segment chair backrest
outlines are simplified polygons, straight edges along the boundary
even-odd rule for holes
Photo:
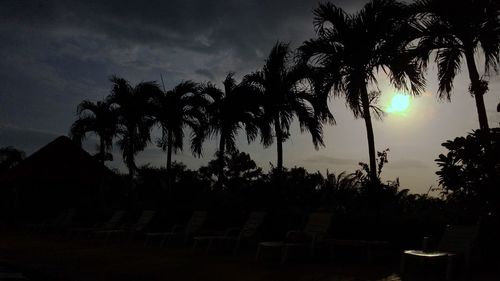
[[[460,254],[467,253],[471,248],[477,237],[479,229],[478,225],[448,225],[440,241],[439,250],[449,252]]]
[[[76,210],[73,208],[64,212],[59,216],[56,219],[54,223],[54,226],[61,227],[67,227],[71,225],[74,221],[76,214]]]
[[[190,220],[187,225],[185,229],[185,233],[189,235],[189,234],[193,234],[199,232],[202,228],[206,220],[208,213],[205,211],[194,211]]]
[[[137,231],[142,231],[151,222],[153,218],[156,213],[156,211],[150,210],[144,210],[134,226],[134,230]]]
[[[308,222],[305,226],[303,231],[307,234],[316,238],[319,239],[323,238],[326,234],[330,226],[332,220],[333,214],[331,213],[311,213],[309,216]]]
[[[123,219],[125,213],[126,212],[122,210],[119,210],[115,211],[108,221],[104,224],[104,228],[111,229],[117,227],[119,222]]]
[[[240,233],[240,238],[250,238],[254,236],[256,236],[255,235],[262,224],[267,214],[266,212],[252,212],[249,216],[246,222],[243,226]]]

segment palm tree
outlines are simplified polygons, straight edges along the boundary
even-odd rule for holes
[[[156,82],[142,82],[133,87],[125,79],[114,76],[110,80],[113,84],[111,93],[108,98],[108,102],[116,107],[116,111],[118,116],[118,135],[121,137],[118,143],[122,152],[123,158],[126,165],[129,170],[130,177],[133,178],[136,169],[135,158],[138,152],[143,151],[150,139],[150,129],[154,124],[154,120],[152,116],[153,108],[152,101],[154,97],[159,95],[160,89]]]
[[[278,179],[280,178],[283,168],[283,150],[282,145],[288,138],[290,134],[290,126],[296,115],[301,129],[311,132],[313,143],[316,149],[320,146],[324,146],[323,139],[322,125],[315,112],[313,106],[315,102],[314,97],[302,83],[308,79],[309,69],[300,65],[292,65],[290,62],[290,54],[289,45],[284,43],[278,42],[272,49],[269,55],[262,70],[253,73],[248,75],[244,78],[244,83],[250,83],[260,89],[262,100],[262,106],[264,110],[262,117],[262,123],[268,126],[261,126],[261,135],[264,146],[268,146],[272,144],[275,137],[277,145],[277,167]]]
[[[440,98],[450,100],[450,94],[452,90],[454,77],[460,70],[463,57],[467,65],[470,81],[469,92],[475,98],[480,128],[488,132],[489,125],[483,97],[488,89],[488,82],[479,75],[474,55],[481,49],[485,59],[485,76],[489,73],[491,69],[497,71],[500,60],[500,6],[497,1],[489,0],[419,0],[412,6],[416,15],[414,25],[419,32],[418,57],[422,60],[424,70],[431,55],[435,50],[435,60],[437,64],[439,84],[438,94]]]
[[[370,109],[374,105],[370,101],[369,86],[377,86],[376,76],[379,70],[383,70],[388,76],[391,83],[397,88],[415,95],[420,94],[424,87],[425,82],[416,60],[412,58],[406,48],[409,40],[406,36],[408,27],[405,22],[407,12],[404,5],[392,0],[373,0],[364,6],[362,10],[355,14],[348,14],[340,8],[330,3],[320,4],[318,8],[314,10],[314,26],[318,38],[306,41],[299,49],[302,62],[313,64],[322,72],[327,84],[336,96],[344,96],[347,104],[356,118],[363,118],[366,126],[370,161],[370,174],[373,181],[377,180],[374,137]]]
[[[99,143],[98,147],[99,151],[96,155],[97,159],[102,163],[108,160],[112,160],[112,155],[108,151],[112,148],[113,138],[117,135],[118,129],[118,118],[116,109],[112,107],[110,103],[106,101],[99,101],[95,103],[88,100],[84,100],[78,105],[77,109],[78,119],[71,125],[70,134],[73,140],[80,144],[85,138],[87,133],[95,133],[99,138]]]
[[[191,140],[191,148],[194,155],[201,155],[202,146],[202,142],[204,138],[204,132],[206,125],[206,119],[204,109],[207,104],[206,99],[201,95],[199,87],[195,82],[190,81],[186,81],[179,84],[172,89],[155,97],[155,104],[154,117],[156,121],[160,126],[162,131],[162,136],[158,144],[162,149],[167,151],[167,172],[170,173],[172,164],[171,160],[172,156],[172,152],[176,152],[183,149],[184,129],[187,125],[192,131]]]
[[[204,93],[211,97],[212,101],[207,108],[207,113],[210,119],[208,128],[210,136],[219,136],[218,163],[218,185],[222,187],[224,179],[224,161],[225,151],[235,152],[235,140],[239,130],[245,129],[248,142],[252,142],[256,137],[260,128],[259,121],[259,117],[261,113],[261,108],[259,105],[259,91],[249,83],[237,83],[234,78],[234,73],[229,73],[223,82],[224,90],[219,89],[214,85],[210,83],[206,84],[203,89]]]

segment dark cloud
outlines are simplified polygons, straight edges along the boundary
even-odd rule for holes
[[[198,53],[217,54],[230,50],[243,60],[261,58],[266,54],[274,42],[278,40],[290,41],[298,45],[312,33],[312,11],[317,5],[317,1],[292,0],[288,1],[248,1],[232,0],[202,1],[198,0],[142,1],[53,1],[4,1],[1,15],[4,23],[11,26],[15,25],[27,27],[50,33],[57,37],[85,37],[92,36],[118,48],[127,46],[144,45],[154,48],[191,50]],[[356,7],[361,6],[350,1],[335,1],[342,6],[346,6],[344,2]]]
[[[261,67],[272,46],[279,40],[297,46],[313,35],[312,11],[319,1],[313,0],[268,1],[260,0],[223,0],[205,1],[197,0],[141,1],[95,0],[81,1],[31,0],[2,0],[0,4],[0,124],[0,146],[13,145],[29,152],[47,143],[59,135],[66,135],[71,124],[75,119],[75,108],[84,98],[94,101],[104,98],[110,91],[109,76],[115,74],[136,83],[142,81],[159,80],[162,74],[167,90],[183,80],[210,81],[219,84],[228,72],[235,72],[238,80],[244,75]],[[158,149],[151,147],[138,156],[138,162],[162,163],[163,157]],[[345,1],[335,2],[348,9],[354,10],[361,6],[358,1]],[[191,159],[188,151],[178,156],[189,165],[202,160]],[[90,136],[84,147],[92,154],[95,150],[95,140]],[[111,165],[122,167],[119,151],[115,148],[115,160]],[[212,150],[207,150],[207,155],[212,155]]]
[[[195,73],[211,80],[215,80],[215,77],[209,69],[198,69],[194,71],[196,72]]]
[[[166,87],[171,87],[184,79],[209,79],[219,84],[228,71],[233,71],[241,76],[260,67],[273,44],[280,39],[297,45],[312,35],[312,9],[317,5],[317,1],[255,1],[223,0],[211,1],[189,0],[153,1],[69,1],[39,0],[29,1],[5,0],[0,3],[0,80],[0,123],[11,123],[20,127],[43,129],[65,133],[74,118],[74,109],[80,100],[87,99],[96,100],[106,95],[109,89],[108,77],[113,73],[135,82],[147,80],[159,80],[161,73],[165,80]]]

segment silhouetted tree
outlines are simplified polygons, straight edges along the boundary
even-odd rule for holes
[[[449,151],[445,154],[440,154],[436,161],[440,170],[436,173],[439,177],[439,183],[442,189],[443,194],[449,199],[461,204],[461,208],[466,208],[472,212],[481,210],[483,214],[493,211],[498,211],[500,200],[498,199],[500,182],[500,142],[500,128],[492,128],[488,134],[482,130],[477,130],[465,137],[458,137],[441,144]],[[489,172],[493,169],[493,173]]]
[[[199,85],[192,81],[186,81],[180,83],[172,89],[155,97],[155,104],[154,117],[160,126],[162,131],[162,136],[158,143],[162,149],[167,151],[167,174],[171,171],[172,153],[183,149],[184,133],[185,126],[191,128],[191,149],[194,155],[201,156],[202,147],[202,143],[207,124],[205,108],[208,103],[205,97],[201,94]]]
[[[486,77],[492,68],[497,73],[500,59],[500,6],[497,1],[489,0],[418,0],[413,6],[416,14],[414,25],[418,31],[419,40],[417,57],[422,60],[422,65],[425,70],[432,53],[435,53],[435,60],[437,64],[439,84],[438,93],[439,98],[450,100],[450,95],[453,88],[453,81],[456,75],[460,70],[462,58],[465,58],[469,74],[470,82],[469,92],[475,98],[480,128],[487,131],[489,127],[483,96],[488,91],[488,82],[478,72],[474,56],[481,49],[485,59],[485,75]]]
[[[290,135],[290,127],[294,117],[297,117],[301,130],[306,130],[310,132],[314,146],[324,145],[323,138],[322,124],[318,119],[313,107],[314,102],[314,95],[305,89],[300,83],[307,79],[309,73],[309,69],[301,65],[292,65],[290,61],[290,52],[288,44],[278,42],[271,51],[262,70],[253,73],[248,75],[243,79],[247,82],[251,83],[259,88],[262,94],[262,104],[264,111],[262,118],[262,122],[270,126],[263,126],[261,130],[261,135],[264,146],[270,146],[276,138],[277,152],[277,165],[278,181],[283,168],[283,151],[282,144],[287,140]]]
[[[405,49],[409,39],[404,36],[408,27],[405,23],[407,13],[404,5],[392,0],[373,0],[366,4],[362,10],[355,14],[348,14],[340,8],[330,3],[320,4],[314,12],[314,26],[318,38],[306,41],[299,49],[303,61],[315,64],[319,70],[324,72],[324,77],[331,86],[335,95],[342,95],[346,98],[347,104],[356,117],[364,118],[366,126],[370,160],[371,179],[376,181],[375,147],[373,129],[370,111],[370,95],[367,87],[377,83],[376,77],[378,70],[382,69],[389,77],[391,82],[396,88],[408,91],[412,94],[420,94],[424,86],[424,79],[418,66]],[[410,87],[406,83],[410,81]]]
[[[102,164],[103,162],[108,160],[112,160],[112,154],[107,152],[112,148],[113,142],[113,138],[118,134],[118,116],[115,108],[108,101],[99,101],[95,103],[85,100],[78,105],[77,109],[78,119],[71,125],[70,134],[73,140],[77,142],[80,145],[88,133],[93,133],[99,137],[99,143],[98,147],[99,151],[96,156]]]
[[[302,63],[301,67],[306,68],[307,74],[308,86],[310,90],[313,97],[312,101],[316,118],[324,123],[327,123],[331,125],[335,125],[336,121],[329,107],[330,90],[332,86],[332,82],[326,79],[327,74],[319,67],[315,67],[307,64],[307,62],[301,61],[299,59],[299,63]]]
[[[154,118],[152,117],[153,109],[153,105],[152,101],[155,96],[158,96],[161,91],[156,82],[142,82],[133,87],[125,79],[114,76],[109,80],[113,83],[111,93],[108,98],[108,102],[115,106],[118,117],[118,134],[120,138],[118,142],[122,151],[123,158],[126,165],[129,170],[130,177],[133,178],[136,169],[135,158],[136,154],[144,149],[150,140],[150,130],[154,123]]]
[[[262,178],[262,170],[251,158],[249,154],[241,152],[235,148],[224,154],[224,162],[225,164],[223,172],[226,183],[222,188],[228,188],[232,189],[246,187],[250,184]],[[199,172],[201,176],[213,185],[219,184],[213,181],[213,176],[216,176],[219,182],[220,170],[220,158],[210,161],[207,166],[200,167]]]
[[[337,175],[335,173],[331,173],[327,170],[326,176],[321,187],[322,199],[321,197],[322,205],[329,205],[334,207],[337,212],[341,213],[345,213],[348,209],[352,209],[354,201],[359,195],[361,184],[360,180],[357,173],[352,173],[342,172]]]
[[[252,142],[258,134],[259,126],[259,119],[262,112],[259,102],[259,93],[255,87],[248,83],[236,83],[233,73],[229,73],[223,82],[224,90],[219,89],[214,85],[210,83],[204,86],[203,92],[212,98],[212,101],[207,108],[207,113],[210,119],[208,126],[210,136],[219,136],[219,148],[217,153],[219,165],[217,176],[218,178],[218,184],[221,188],[224,180],[225,152],[232,152],[236,150],[235,141],[239,130],[244,129],[246,133],[248,142]]]
[[[22,151],[15,148],[11,146],[7,146],[9,147],[4,147],[0,148],[0,172],[4,171],[11,168],[15,166],[22,161],[25,157],[25,152]]]

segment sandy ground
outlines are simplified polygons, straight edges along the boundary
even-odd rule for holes
[[[232,280],[260,280],[342,281],[368,280],[391,281],[399,280],[397,273],[397,264],[385,265],[369,265],[359,262],[341,264],[337,261],[307,262],[298,262],[282,265],[257,262],[252,251],[237,255],[218,253],[207,254],[202,251],[193,252],[189,249],[170,249],[144,248],[141,241],[135,241],[129,245],[122,243],[106,244],[98,240],[71,240],[54,235],[29,235],[13,232],[0,234],[0,263],[21,272],[31,280],[75,280],[118,280],[122,281],[135,280],[143,281],[154,280],[173,280],[192,281],[215,280],[219,281]]]

